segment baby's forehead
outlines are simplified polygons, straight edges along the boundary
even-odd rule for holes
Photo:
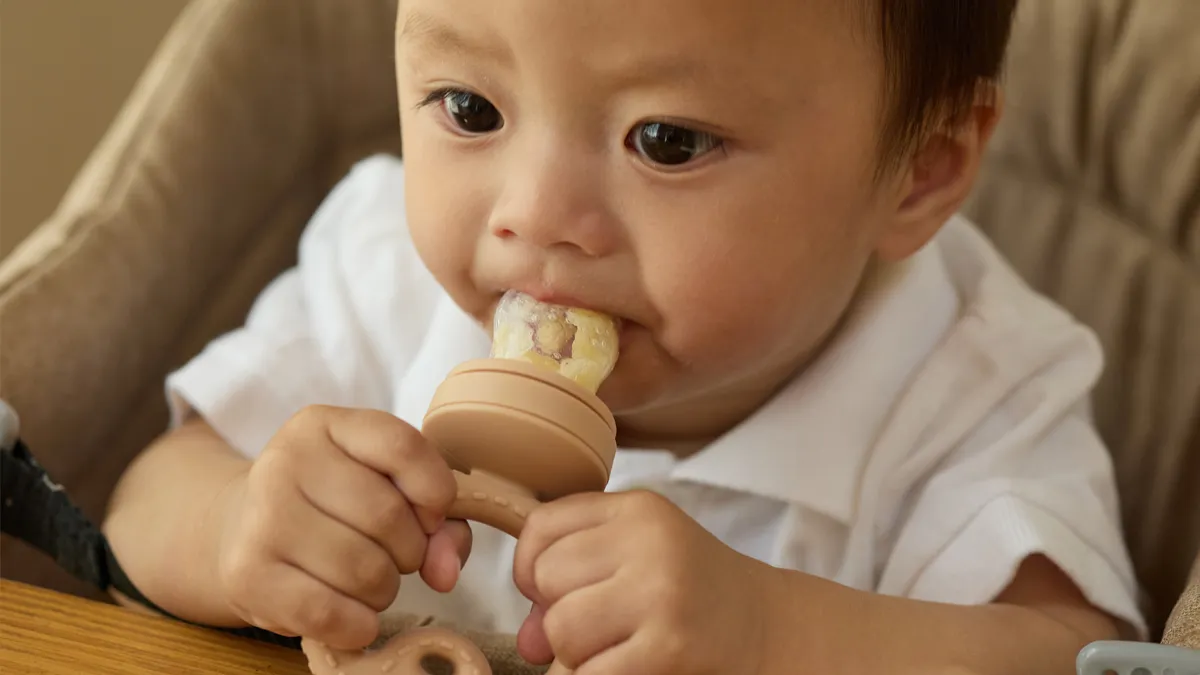
[[[863,0],[572,0],[507,0],[501,8],[486,0],[404,0],[400,7],[398,44],[447,53],[464,53],[524,72],[557,70],[583,75],[590,73],[643,80],[669,79],[679,82],[729,77],[751,85],[755,75],[787,79],[790,74],[833,72],[851,78],[857,69],[875,70],[878,48],[863,36],[861,12],[847,11],[846,5],[860,6]]]

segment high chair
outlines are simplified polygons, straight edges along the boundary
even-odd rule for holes
[[[318,204],[354,162],[378,151],[401,153],[392,52],[396,0],[194,0],[178,19],[122,110],[50,218],[0,265],[0,396],[20,412],[24,440],[97,523],[113,484],[130,459],[167,425],[163,378],[223,331],[239,326],[258,291],[295,260],[297,239]],[[966,210],[1032,285],[1055,299],[1097,332],[1107,353],[1107,367],[1094,395],[1095,419],[1114,456],[1126,532],[1155,641],[1200,650],[1200,222],[1200,1],[1038,0],[1024,3],[1014,30],[1004,116]],[[5,539],[0,567],[6,577],[83,595],[95,594],[19,543]],[[513,655],[511,636],[476,636],[498,673],[532,672]],[[1130,646],[1100,645],[1081,655],[1081,673],[1100,675],[1096,653]]]

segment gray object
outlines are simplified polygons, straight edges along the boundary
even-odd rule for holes
[[[1100,641],[1089,644],[1079,652],[1076,662],[1077,675],[1200,675],[1200,651],[1158,644],[1127,641]]]

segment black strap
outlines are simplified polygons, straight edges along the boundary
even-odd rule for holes
[[[10,450],[0,451],[0,531],[27,543],[55,560],[56,564],[77,578],[106,592],[113,589],[132,600],[173,619],[199,625],[176,617],[158,607],[141,593],[124,573],[101,530],[74,504],[61,485],[56,484],[18,437]],[[253,627],[236,629],[205,627],[289,648],[300,649],[300,640]]]

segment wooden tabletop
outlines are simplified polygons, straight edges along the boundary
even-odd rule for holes
[[[7,675],[43,674],[66,675],[244,675],[311,675],[303,655],[297,651],[256,642],[154,616],[148,616],[114,605],[109,605],[0,579],[0,673]]]

